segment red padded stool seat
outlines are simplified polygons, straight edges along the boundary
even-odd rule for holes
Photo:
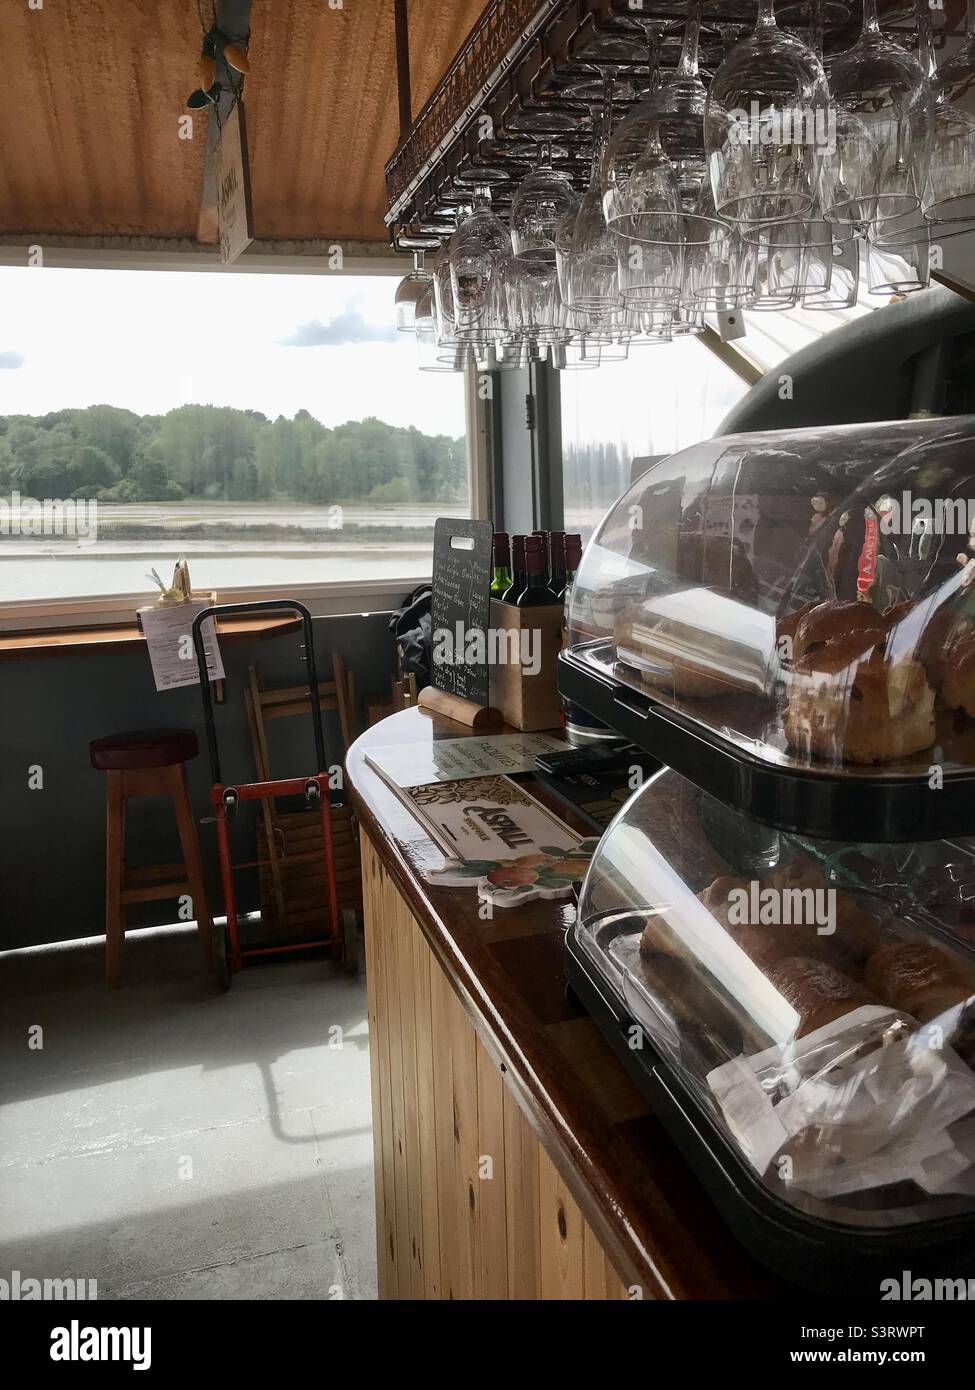
[[[143,730],[117,734],[95,740],[90,743],[90,758],[93,768],[104,771],[130,771],[175,765],[191,760],[198,755],[198,741],[194,732],[187,730],[165,729],[161,730]]]

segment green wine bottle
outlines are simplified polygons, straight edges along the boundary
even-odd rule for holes
[[[500,600],[512,583],[512,579],[509,534],[505,532],[496,532],[494,536],[493,549],[493,563],[492,580],[490,590],[491,597]]]
[[[502,601],[511,604],[515,603],[525,586],[527,577],[525,567],[525,535],[517,535],[511,536],[511,552],[512,582],[502,596]]]

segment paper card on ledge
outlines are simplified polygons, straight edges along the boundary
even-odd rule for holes
[[[371,749],[366,754],[367,761],[385,780],[398,787],[416,787],[421,785],[489,775],[511,775],[535,771],[535,758],[544,752],[567,751],[568,745],[561,739],[547,734],[522,733],[518,734],[432,740],[427,745],[390,745]]]
[[[157,692],[199,683],[198,665],[192,639],[194,616],[212,604],[208,601],[181,603],[142,608],[139,614],[148,649]],[[223,679],[225,672],[212,618],[203,623],[202,631],[210,681]]]

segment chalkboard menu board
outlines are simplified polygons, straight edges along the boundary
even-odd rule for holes
[[[493,557],[493,529],[490,522],[440,517],[436,522],[434,546],[432,616],[433,642],[432,677],[435,688],[483,706],[488,705],[489,677],[486,650]]]

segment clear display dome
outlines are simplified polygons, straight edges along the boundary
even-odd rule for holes
[[[611,508],[585,552],[572,589],[560,683],[566,696],[723,798],[774,824],[825,835],[849,835],[858,816],[869,839],[908,839],[975,830],[975,417],[747,434],[704,442],[656,464]]]
[[[773,1205],[805,1220],[887,1238],[894,1229],[961,1219],[971,1256],[975,1191],[975,969],[971,887],[975,871],[974,841],[899,848],[900,867],[892,874],[889,847],[804,840],[758,825],[667,769],[650,779],[619,813],[599,844],[582,887],[568,954],[583,965],[569,976],[586,1001],[585,978],[596,981],[596,1017],[628,1063],[665,1085],[663,1116],[692,1160],[695,1144],[718,1161],[711,1178],[695,1163],[713,1194],[726,1182],[743,1196],[751,1183]],[[904,874],[904,864],[922,861],[940,876]]]

